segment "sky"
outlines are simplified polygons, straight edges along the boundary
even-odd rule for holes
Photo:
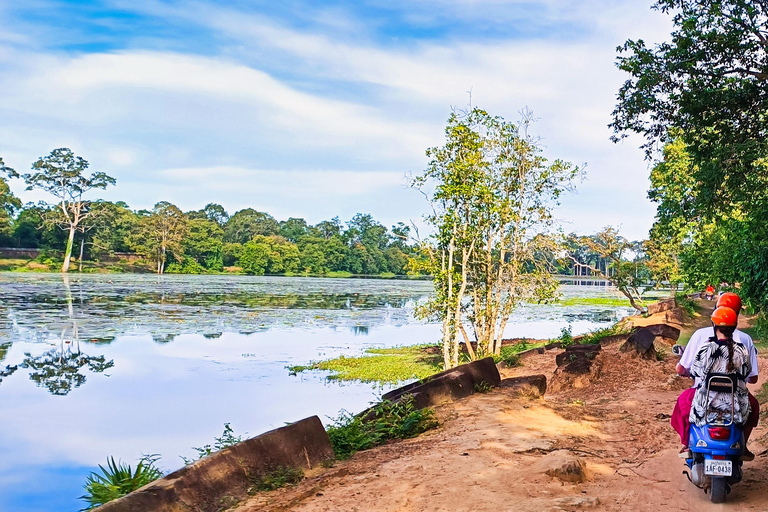
[[[312,224],[336,216],[346,221],[358,212],[369,213],[387,226],[400,221],[418,223],[429,208],[421,194],[407,186],[407,175],[420,173],[427,165],[425,149],[443,144],[445,123],[452,110],[471,104],[515,122],[526,107],[539,119],[532,131],[541,138],[545,157],[586,165],[586,178],[555,212],[563,230],[587,235],[611,224],[632,240],[646,238],[656,209],[647,199],[649,165],[635,138],[612,144],[608,125],[618,89],[627,77],[615,67],[616,47],[630,37],[659,42],[670,32],[669,20],[643,0],[459,0],[217,1],[104,0],[100,1],[0,0],[0,157],[19,172],[27,172],[32,162],[62,146],[89,160],[92,169],[116,177],[117,186],[98,194],[102,199],[126,201],[133,209],[149,208],[158,201],[171,201],[184,210],[199,209],[212,201],[223,205],[230,213],[250,206],[279,218],[302,217]],[[51,200],[44,193],[24,190],[23,183],[14,180],[12,190],[24,201]]]

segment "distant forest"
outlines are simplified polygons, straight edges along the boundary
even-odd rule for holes
[[[73,256],[78,257],[81,249],[84,260],[94,260],[120,253],[135,253],[162,267],[159,272],[192,274],[224,271],[226,267],[252,275],[304,273],[318,274],[339,273],[364,274],[405,274],[412,249],[408,244],[409,228],[401,222],[389,229],[366,214],[358,214],[344,224],[338,217],[311,226],[303,218],[290,218],[280,222],[267,213],[248,208],[229,215],[221,205],[211,204],[200,210],[184,212],[168,202],[158,203],[153,210],[132,210],[124,202],[94,201],[87,204],[91,215],[75,235]],[[21,208],[0,233],[0,247],[44,249],[45,253],[42,259],[59,260],[66,249],[68,232],[50,219],[56,219],[58,205],[29,204]]]

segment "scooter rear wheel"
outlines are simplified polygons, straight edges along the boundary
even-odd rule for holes
[[[710,499],[712,503],[724,503],[727,495],[728,487],[724,477],[712,477],[711,480]]]

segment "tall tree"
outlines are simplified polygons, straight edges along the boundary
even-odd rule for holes
[[[89,166],[86,160],[77,156],[68,148],[54,149],[49,156],[40,158],[32,166],[33,172],[23,175],[28,190],[41,189],[56,197],[58,201],[58,207],[56,220],[68,233],[68,237],[61,271],[66,273],[69,269],[75,234],[82,222],[92,214],[89,208],[89,201],[84,199],[84,194],[93,189],[104,189],[116,183],[115,179],[102,172],[93,172],[88,177],[85,173]]]
[[[553,297],[557,287],[548,264],[550,260],[537,255],[554,252],[554,240],[543,235],[551,224],[551,210],[564,190],[568,190],[581,171],[577,166],[558,160],[549,163],[542,155],[538,140],[527,132],[533,118],[526,112],[519,127],[476,108],[466,113],[455,113],[448,119],[445,146],[428,150],[431,161],[426,171],[415,179],[414,186],[422,190],[430,201],[433,213],[425,219],[435,228],[435,236],[421,245],[421,257],[415,264],[433,274],[436,293],[423,312],[435,314],[443,321],[443,354],[446,367],[457,366],[459,339],[464,339],[470,358],[474,356],[464,324],[465,312],[475,334],[480,355],[499,354],[505,326],[515,306],[526,300],[542,300]]]
[[[169,255],[173,255],[176,259],[180,259],[183,253],[183,241],[188,232],[188,223],[187,218],[178,207],[168,202],[163,201],[156,204],[150,214],[140,219],[136,231],[133,236],[133,246],[136,251],[154,259],[158,275],[164,274],[165,268]]]

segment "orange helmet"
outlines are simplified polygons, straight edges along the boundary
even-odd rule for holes
[[[715,309],[711,316],[711,319],[715,327],[736,327],[738,317],[735,311],[728,307],[722,306]]]
[[[722,307],[727,307],[731,309],[738,315],[742,307],[742,303],[740,298],[736,293],[726,292],[721,295],[718,299],[716,306],[717,308]]]

